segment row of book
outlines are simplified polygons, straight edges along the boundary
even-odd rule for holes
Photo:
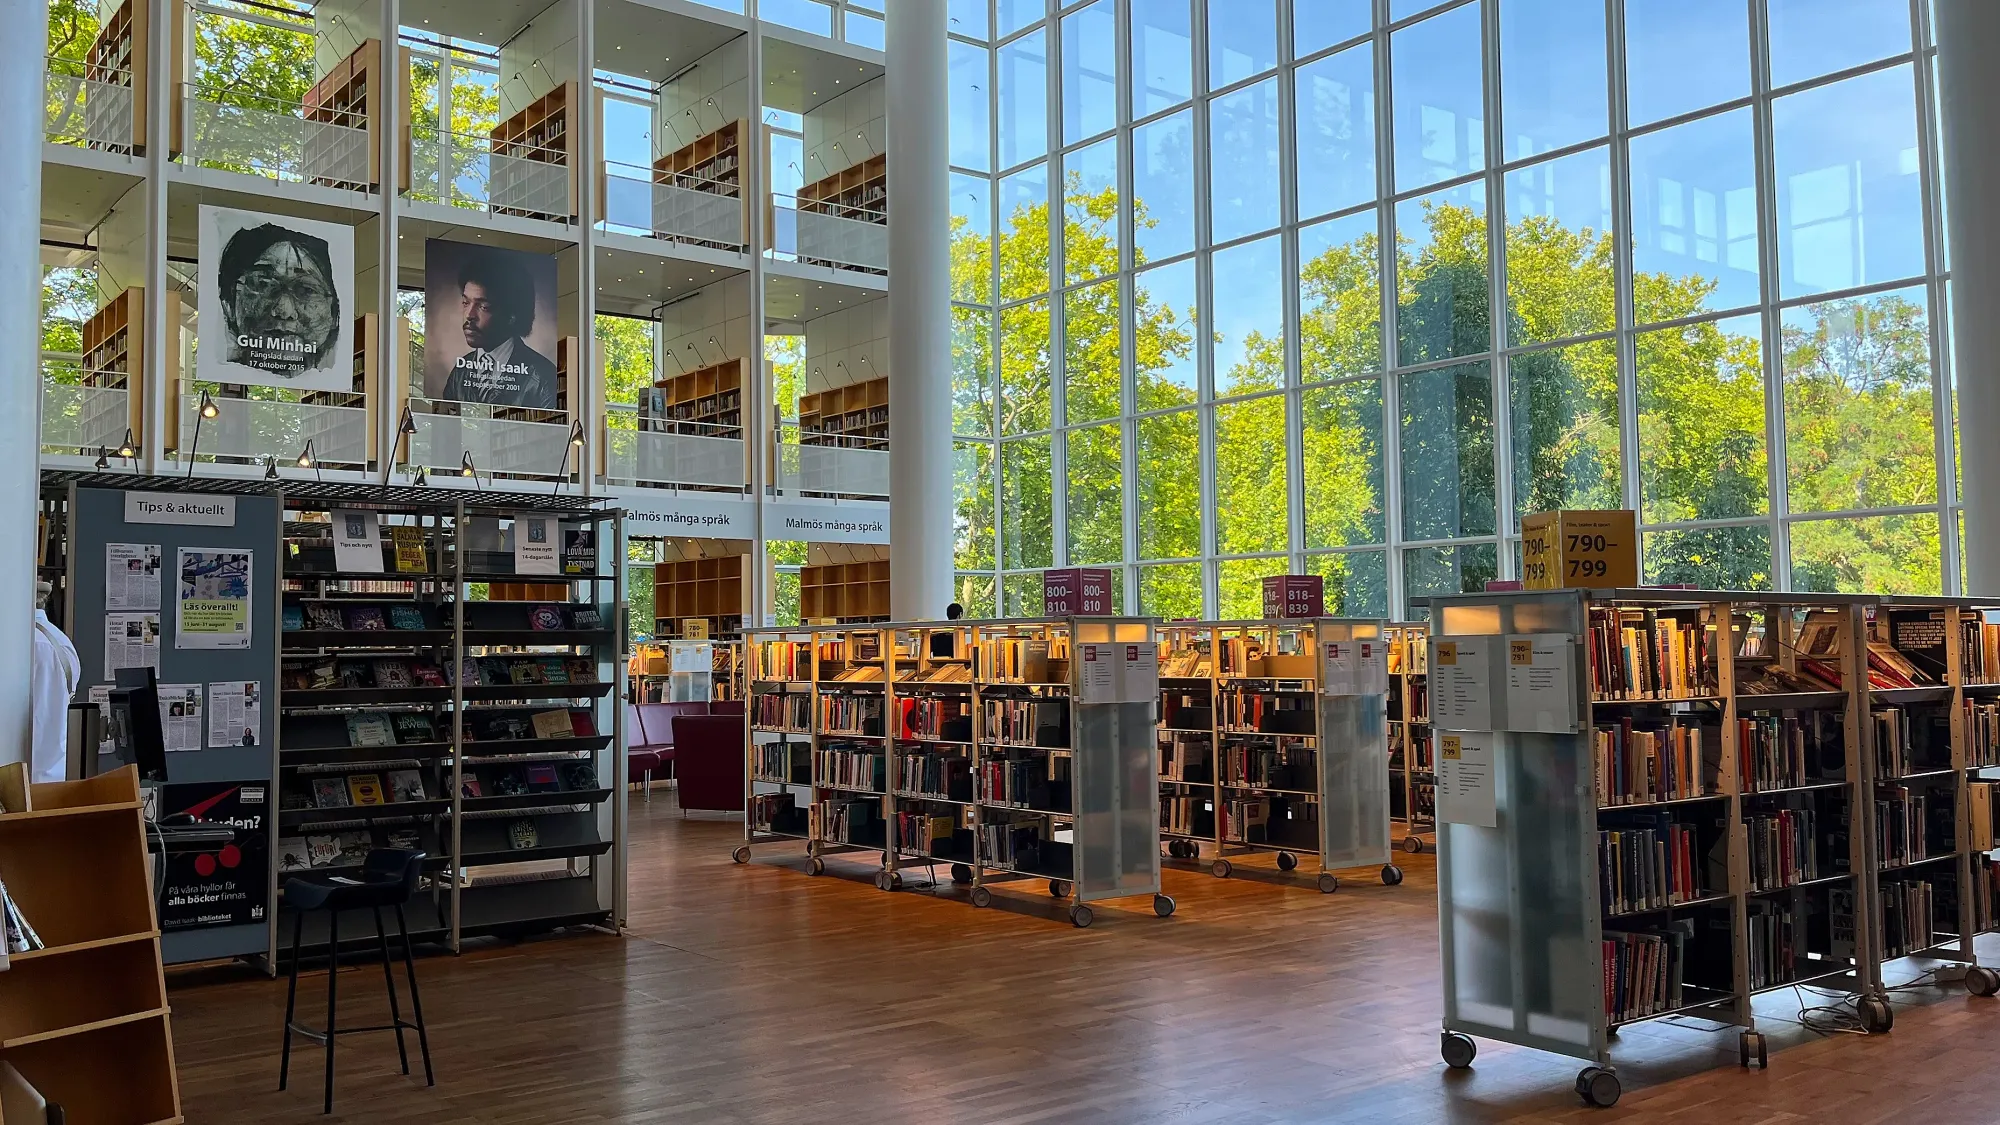
[[[865,663],[879,661],[882,656],[879,634],[869,631],[859,631],[851,634],[843,633],[821,639],[816,650],[816,657],[822,678],[835,666],[844,666],[850,663]]]
[[[1937,896],[1931,882],[1923,880],[1886,880],[1880,887],[1881,913],[1880,948],[1883,959],[1910,956],[1939,944],[1935,930]],[[1956,934],[1959,920],[1952,917],[1945,926],[1948,933]]]
[[[1874,809],[1878,863],[1888,867],[1904,865],[1930,858],[1933,831],[1943,843],[1943,850],[1950,850],[1955,833],[1952,823],[1952,807],[1948,798],[1934,800],[1930,791],[1898,785],[1878,786]]]
[[[1978,703],[1967,699],[1964,704],[1965,710],[1968,764],[1975,766],[2000,766],[2000,703]]]
[[[886,791],[886,759],[879,753],[840,748],[823,748],[815,751],[815,776],[817,784],[878,793]]]
[[[385,605],[356,605],[324,601],[285,604],[281,614],[281,629],[286,632],[318,630],[358,631],[423,630],[431,628],[423,606],[413,602],[402,602]]]
[[[1071,784],[1070,761],[1064,758],[1050,757],[1037,759],[982,759],[977,765],[975,790],[976,800],[1037,811],[1065,813],[1071,811]]]
[[[800,693],[757,693],[752,697],[750,712],[752,725],[758,728],[796,733],[811,733],[811,706],[812,696]]]
[[[1599,698],[1615,700],[1689,698],[1714,692],[1713,627],[1664,615],[1657,610],[1594,606],[1590,611],[1586,640],[1587,656],[1592,672],[1592,684]]]
[[[1214,782],[1213,751],[1206,738],[1190,738],[1180,735],[1167,735],[1158,742],[1158,773],[1161,780],[1181,782],[1210,783]]]
[[[1050,748],[1067,748],[1069,744],[1069,707],[1067,699],[1034,698],[1030,699],[984,699],[982,739],[1010,745]]]
[[[1208,692],[1167,691],[1161,697],[1161,724],[1165,729],[1201,733],[1212,733],[1215,716],[1214,704]]]
[[[899,738],[910,740],[970,742],[972,737],[972,716],[969,703],[963,696],[914,699],[904,698],[897,701],[899,716]]]
[[[1934,708],[1916,713],[1897,707],[1879,707],[1871,710],[1869,719],[1873,725],[1876,775],[1880,778],[1898,778],[1914,773],[1949,768],[1951,757],[1948,712]]]
[[[1268,798],[1236,798],[1223,801],[1219,810],[1223,815],[1222,834],[1224,840],[1239,843],[1266,843],[1269,838],[1271,802]]]
[[[1163,832],[1181,835],[1212,836],[1214,808],[1212,801],[1203,797],[1163,794],[1160,798],[1160,827]]]
[[[827,734],[878,735],[883,733],[885,699],[878,695],[829,694],[818,696],[819,730]]]
[[[286,660],[281,665],[281,686],[286,690],[364,689],[394,689],[450,686],[451,669],[430,661],[385,657],[362,660],[327,657],[316,661]],[[465,686],[556,685],[596,685],[597,664],[588,657],[549,655],[515,655],[511,656],[464,657],[459,668]]]
[[[1750,881],[1753,889],[1760,891],[1774,890],[1822,878],[1816,812],[1811,808],[1777,810],[1768,814],[1745,816],[1745,823],[1748,841]]]
[[[1661,817],[1636,819],[1627,824],[1600,829],[1597,834],[1597,852],[1601,902],[1606,913],[1623,914],[1664,908],[1705,897],[1708,859],[1702,853],[1696,826]]]
[[[812,679],[812,644],[807,641],[772,640],[755,642],[749,646],[750,675],[753,680],[794,682]]]
[[[1808,927],[1800,912],[1787,902],[1753,898],[1747,905],[1749,984],[1751,990],[1768,989],[1800,979],[1801,966],[1806,962],[1805,950]],[[1837,903],[1843,896],[1837,893],[1829,895],[1829,901]],[[1847,925],[1851,926],[1852,918],[1850,906]]]
[[[382,773],[357,773],[344,776],[317,776],[310,779],[310,792],[295,786],[286,786],[281,799],[281,809],[288,811],[311,809],[334,809],[356,807],[372,807],[429,800],[422,771],[417,769],[388,770],[386,787]]]
[[[1637,725],[1629,718],[1615,724],[1597,726],[1593,735],[1596,764],[1596,796],[1599,807],[1688,799],[1714,793],[1717,784],[1716,767],[1721,752],[1719,731],[1699,723],[1668,722],[1662,725]]]
[[[1286,733],[1310,735],[1317,732],[1317,716],[1313,696],[1292,694],[1282,695],[1234,691],[1223,693],[1217,704],[1218,726],[1225,731]]]
[[[1773,714],[1760,714],[1737,719],[1739,766],[1745,791],[1765,791],[1794,788],[1841,776],[1845,772],[1844,715],[1836,709],[1819,709]]]
[[[1657,930],[1641,932],[1605,931],[1602,937],[1604,1006],[1607,1017],[1614,1025],[1680,1009],[1685,1003],[1684,983],[1690,947],[1695,937],[1694,919],[1673,919]]]
[[[960,828],[958,815],[923,812],[898,812],[895,818],[896,848],[919,855],[950,859],[957,859],[954,837]]]
[[[807,810],[800,807],[790,793],[764,793],[751,795],[746,806],[746,816],[753,831],[803,836],[809,832],[812,820]]]
[[[977,666],[986,682],[1044,684],[1068,682],[1067,639],[1061,636],[1053,638],[1001,637],[980,639],[977,649]]]
[[[1964,679],[1967,684],[1989,684],[2000,683],[2000,623],[1990,623],[1983,620],[1962,620]]]
[[[812,811],[812,835],[821,840],[872,847],[884,846],[884,824],[880,803],[867,800],[829,799],[814,804]]]
[[[1047,822],[1030,820],[981,823],[977,831],[978,858],[985,865],[1051,873],[1061,878],[1068,878],[1073,864],[1071,844],[1053,838]]]
[[[1221,750],[1224,782],[1230,785],[1317,793],[1319,786],[1317,753],[1311,745],[1281,741],[1277,743],[1225,743]]]
[[[973,801],[972,769],[970,760],[964,757],[936,754],[910,754],[897,756],[896,791],[917,794],[955,801]]]
[[[800,742],[755,743],[751,748],[751,766],[754,778],[781,782],[804,781],[809,779],[811,766],[810,745]]]
[[[370,833],[362,830],[279,838],[277,843],[278,871],[284,873],[313,869],[359,867],[375,845]],[[397,828],[386,831],[384,847],[428,851],[423,845],[420,832],[414,828]]]
[[[1167,650],[1166,643],[1162,642],[1162,655],[1160,665],[1160,675],[1161,679],[1190,678],[1205,679],[1210,677],[1211,662],[1205,649],[1187,648]]]

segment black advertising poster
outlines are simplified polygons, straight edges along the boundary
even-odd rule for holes
[[[167,854],[160,922],[162,932],[264,922],[268,905],[268,846],[269,786],[262,782],[173,783],[162,787],[155,810],[163,826],[186,823],[190,817],[197,826],[234,828],[234,840],[228,843],[181,844],[174,841],[171,827],[166,828]]]

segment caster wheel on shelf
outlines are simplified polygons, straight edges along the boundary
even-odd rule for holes
[[[1051,897],[1060,898],[1068,897],[1071,888],[1068,882],[1061,880],[1049,880],[1048,891]]]
[[[1856,1002],[1857,1011],[1864,1029],[1871,1034],[1881,1034],[1889,1032],[1893,1027],[1893,1010],[1885,1000],[1875,997],[1865,997]]]
[[[1748,1068],[1754,1060],[1759,1069],[1768,1069],[1767,1048],[1765,1037],[1759,1032],[1745,1031],[1739,1037],[1739,1063],[1741,1067]]]
[[[1982,997],[1991,997],[2000,991],[2000,975],[1994,969],[1982,966],[1973,966],[1968,969],[1965,978],[1966,987],[1972,995]]]
[[[1227,879],[1232,875],[1233,865],[1227,859],[1217,859],[1211,865],[1211,872],[1216,878]]]
[[[1576,1082],[1577,1091],[1584,1101],[1599,1108],[1608,1108],[1615,1105],[1622,1094],[1622,1085],[1613,1071],[1594,1067],[1586,1067],[1579,1075]]]
[[[892,891],[900,891],[904,887],[904,882],[900,872],[890,871],[888,881],[889,885],[888,889]]]
[[[950,874],[951,881],[955,884],[963,885],[971,883],[973,876],[970,866],[962,863],[955,863],[951,865]]]
[[[810,876],[818,876],[823,874],[825,870],[825,865],[822,859],[818,857],[813,857],[808,860],[806,868],[806,873]]]
[[[1403,849],[1407,852],[1413,854],[1422,854],[1425,849],[1425,844],[1421,837],[1414,835],[1410,835],[1403,840]]]
[[[1183,858],[1183,852],[1182,841],[1176,840],[1167,841],[1166,848],[1166,853],[1169,858],[1178,859]]]
[[[970,896],[972,905],[979,908],[984,908],[990,906],[992,901],[992,894],[987,888],[980,886],[972,889]]]
[[[1298,867],[1298,858],[1290,852],[1279,852],[1276,861],[1279,871],[1290,872]]]
[[[1177,907],[1175,901],[1172,897],[1162,894],[1156,894],[1153,901],[1153,905],[1156,915],[1163,918],[1171,916]]]
[[[1380,875],[1381,880],[1384,885],[1393,886],[1401,884],[1404,878],[1404,874],[1400,868],[1394,865],[1387,865],[1382,868]]]
[[[1323,873],[1318,876],[1317,885],[1319,890],[1326,895],[1336,893],[1339,888],[1339,879],[1331,873]]]
[[[872,880],[877,889],[885,891],[889,890],[888,883],[888,872],[885,870],[878,870],[874,875]]]
[[[1069,912],[1070,921],[1078,928],[1088,928],[1094,920],[1094,914],[1089,906],[1080,903],[1072,906]]]
[[[1469,1067],[1477,1056],[1476,1042],[1470,1037],[1456,1032],[1446,1032],[1441,1035],[1440,1046],[1441,1056],[1448,1067],[1455,1069],[1463,1069]]]
[[[732,861],[738,864],[747,863],[750,859],[751,855],[750,848],[745,844],[734,849],[731,854]]]

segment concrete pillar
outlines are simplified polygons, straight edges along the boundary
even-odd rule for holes
[[[887,156],[889,198],[890,327],[891,615],[898,620],[941,619],[953,592],[953,453],[951,437],[948,132],[946,6],[936,0],[889,0],[886,14]]]
[[[37,541],[39,432],[40,254],[41,179],[39,174],[45,109],[41,52],[47,36],[47,5],[42,3],[0,3],[0,43],[14,43],[15,65],[0,69],[0,155],[0,165],[16,171],[0,178],[0,341],[15,358],[0,365],[11,376],[0,380],[0,450],[12,450],[11,459],[0,456],[0,525],[13,531],[0,539],[0,660],[18,673],[0,678],[0,764],[30,761],[32,724],[29,676],[17,672],[32,667],[34,593]]]
[[[1947,235],[1952,271],[1951,319],[1963,472],[1960,487],[1964,510],[1963,591],[1969,595],[2000,595],[2000,444],[1986,439],[2000,427],[2000,320],[1992,312],[2000,302],[2000,213],[1989,202],[2000,197],[2000,76],[1991,63],[2000,53],[2000,5],[1988,0],[1936,0],[1940,115],[1945,194],[1950,200]]]

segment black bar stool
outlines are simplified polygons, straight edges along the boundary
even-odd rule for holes
[[[403,1075],[411,1073],[403,1033],[407,1028],[417,1032],[428,1086],[435,1085],[404,908],[415,894],[426,853],[402,849],[374,849],[366,856],[360,878],[318,876],[292,877],[284,884],[282,901],[295,915],[279,1090],[286,1090],[293,1033],[325,1045],[325,1113],[330,1114],[333,1106],[335,1038],[341,1034],[394,1029]],[[336,1014],[339,929],[340,913],[353,910],[371,910],[374,918],[392,1017],[391,1024],[350,1027],[337,1027]],[[326,1029],[316,1030],[294,1022],[303,920],[308,911],[329,910],[329,958]],[[400,933],[414,1022],[401,1018],[382,909],[393,906]]]

